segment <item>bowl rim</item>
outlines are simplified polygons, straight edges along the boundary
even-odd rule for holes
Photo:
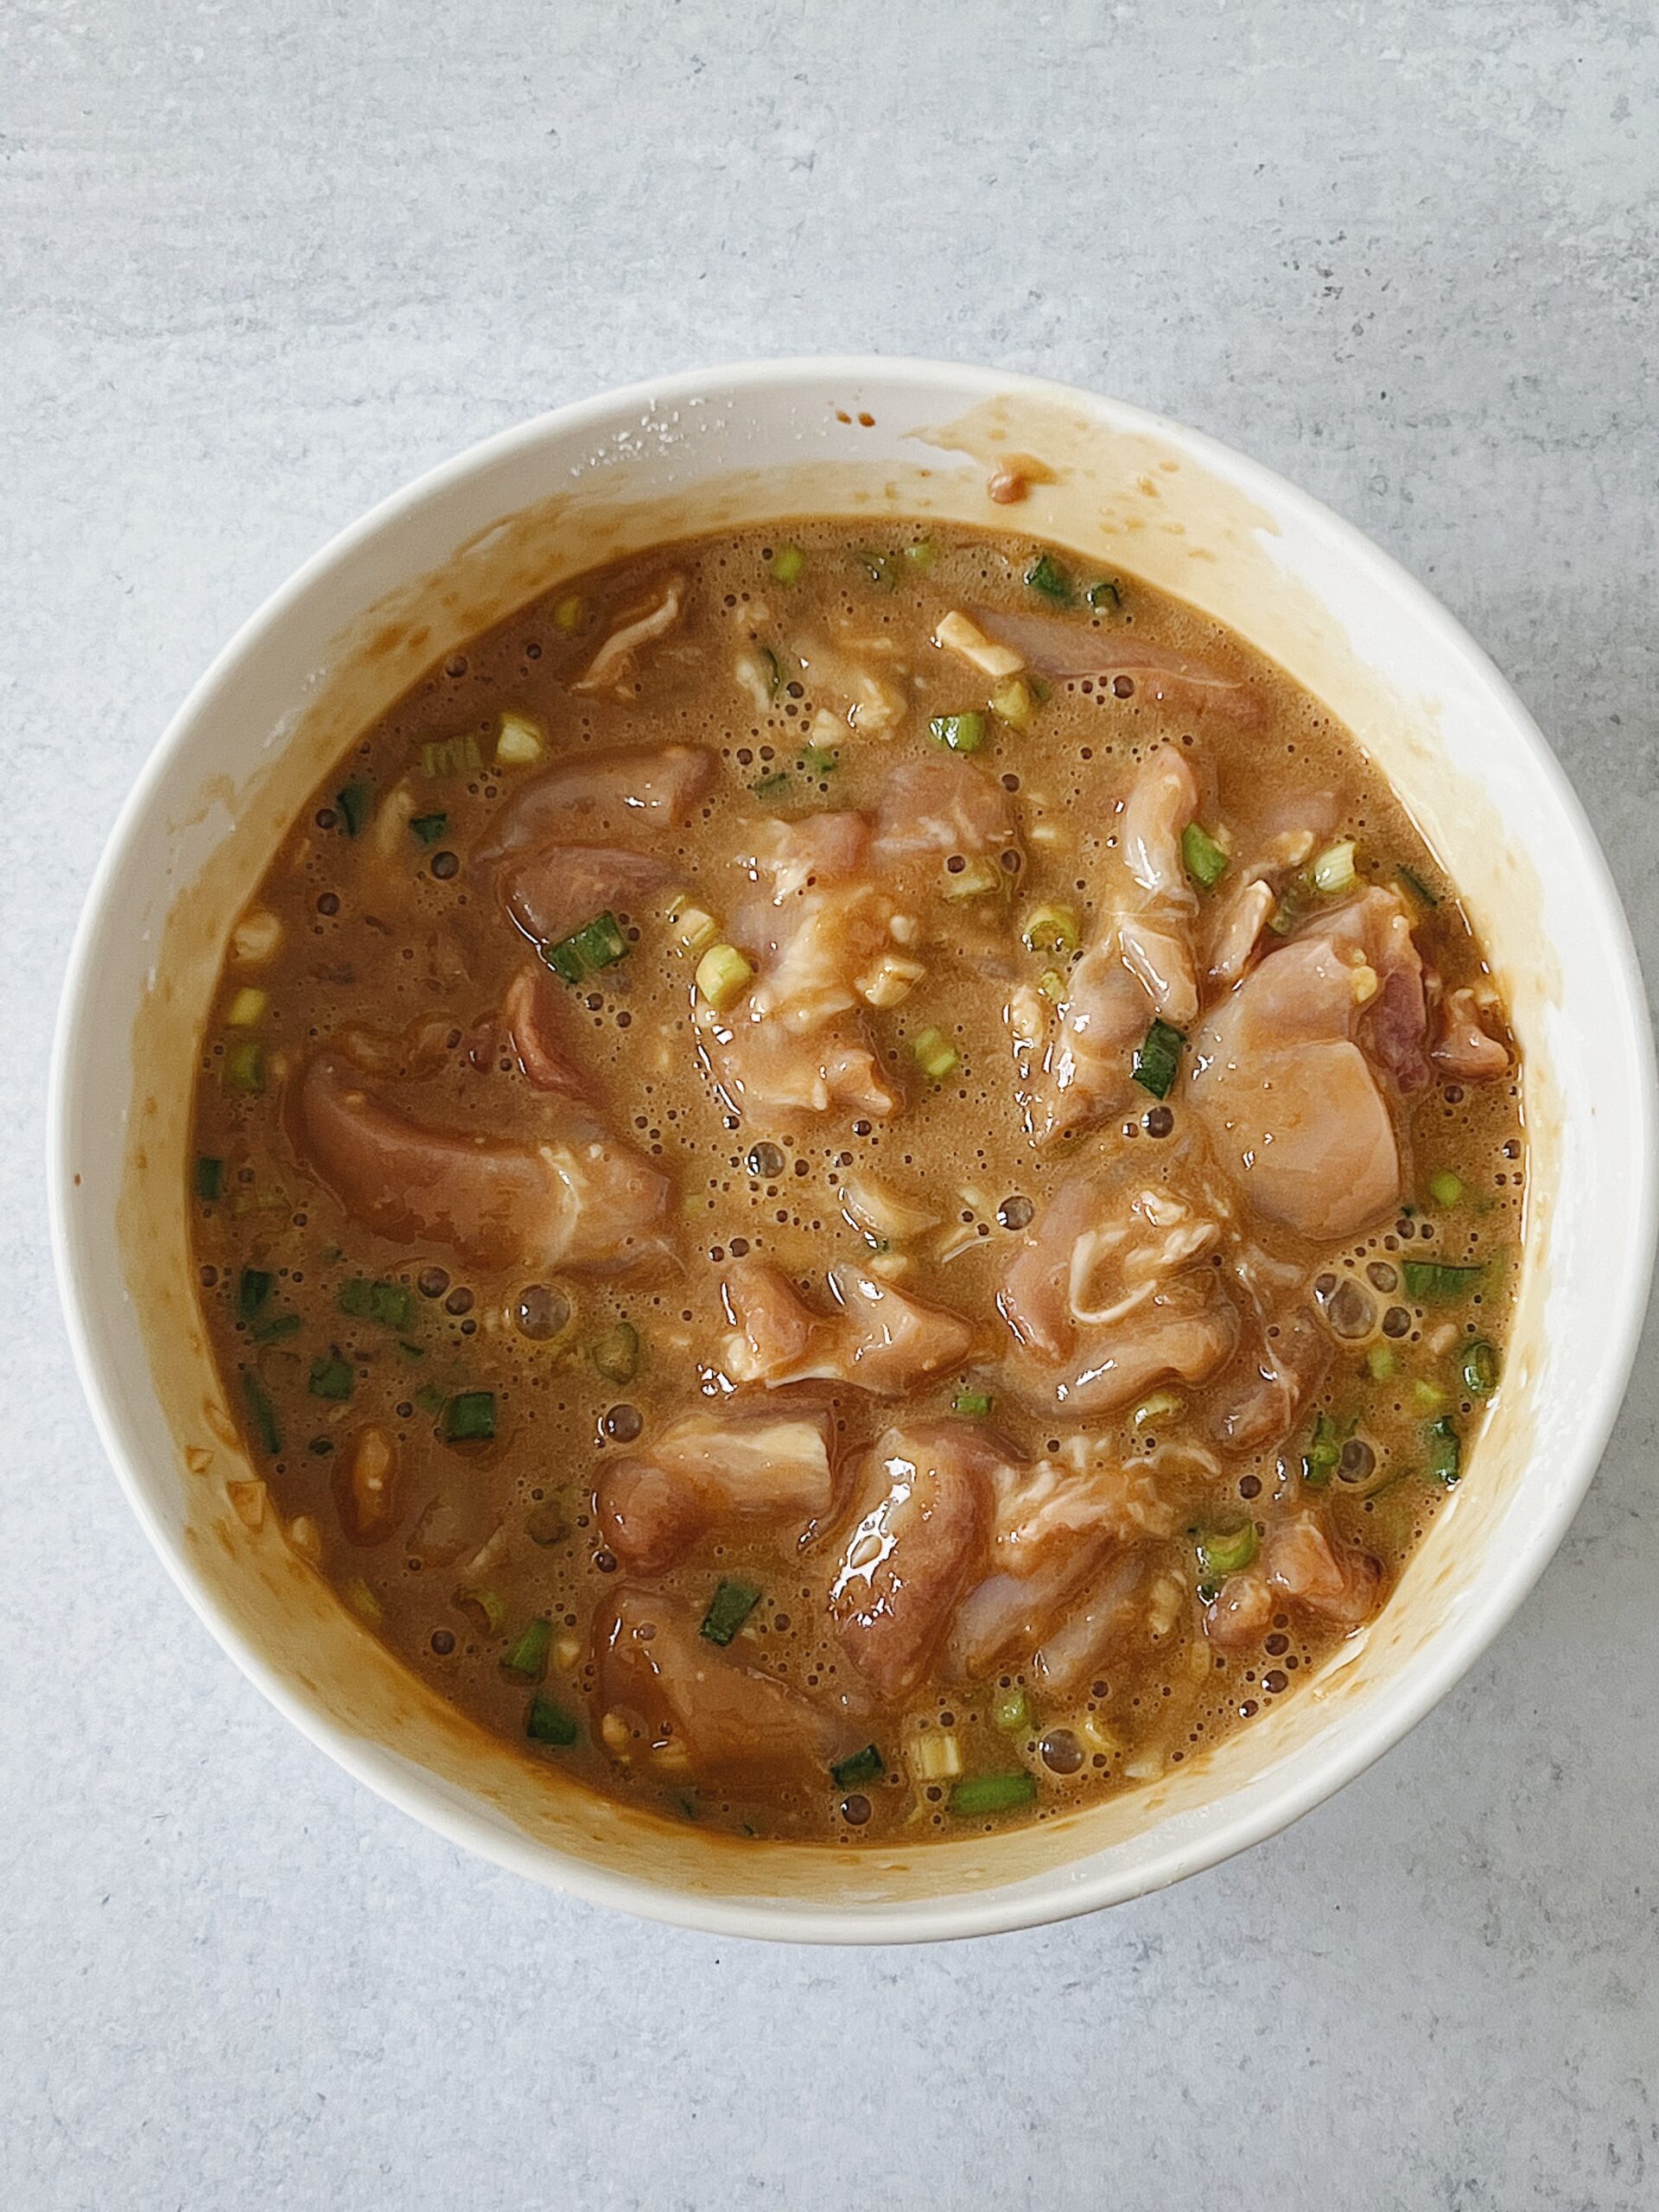
[[[47,1180],[52,1252],[66,1328],[98,1435],[132,1510],[181,1593],[224,1650],[295,1727],[359,1782],[447,1840],[545,1886],[656,1921],[713,1934],[817,1943],[886,1943],[950,1939],[1039,1926],[1147,1894],[1220,1862],[1285,1828],[1347,1784],[1405,1736],[1456,1684],[1507,1624],[1554,1553],[1598,1467],[1623,1401],[1644,1323],[1659,1214],[1659,1096],[1646,995],[1630,926],[1607,861],[1574,789],[1526,707],[1479,645],[1425,587],[1364,533],[1278,473],[1191,426],[1085,388],[989,368],[911,357],[802,355],[756,359],[656,376],[558,406],[475,442],[397,488],[324,543],[238,626],[191,688],[149,754],[112,827],[87,890],[67,963],[52,1050],[47,1111]],[[1545,1510],[1430,1643],[1430,1660],[1387,1701],[1362,1707],[1323,1750],[1292,1754],[1251,1810],[1220,1816],[1197,1839],[1173,1836],[1139,1866],[1084,1874],[1064,1865],[1007,1889],[971,1890],[895,1904],[823,1904],[676,1889],[609,1870],[486,1820],[410,1763],[303,1704],[191,1571],[187,1550],[149,1504],[126,1416],[100,1370],[77,1247],[69,1128],[86,984],[99,938],[117,917],[116,885],[129,847],[199,721],[242,659],[341,561],[454,485],[554,437],[580,437],[624,411],[658,409],[801,384],[866,382],[994,398],[1009,396],[1110,414],[1116,428],[1175,442],[1243,489],[1294,509],[1375,575],[1415,623],[1436,636],[1528,756],[1574,846],[1584,900],[1598,939],[1611,953],[1632,1076],[1630,1222],[1623,1279],[1605,1283],[1606,1353]]]

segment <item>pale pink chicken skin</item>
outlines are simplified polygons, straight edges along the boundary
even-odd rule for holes
[[[848,1541],[831,1586],[829,1606],[842,1649],[862,1678],[887,1700],[905,1696],[922,1678],[944,1637],[952,1611],[984,1548],[995,1511],[992,1474],[1001,1455],[996,1441],[965,1422],[941,1421],[887,1430],[872,1451],[859,1495],[864,1510]]]
[[[567,757],[523,785],[496,817],[489,836],[474,854],[474,865],[486,868],[556,846],[590,849],[622,842],[628,850],[688,823],[693,809],[708,791],[716,772],[716,757],[704,748],[671,745],[620,748]]]
[[[810,1410],[754,1416],[722,1407],[696,1410],[671,1423],[634,1455],[601,1459],[594,1488],[596,1517],[612,1551],[629,1571],[656,1575],[674,1565],[711,1530],[738,1523],[792,1529],[802,1537],[830,1510],[834,1496],[829,1415]]]
[[[1035,671],[1059,681],[1086,677],[1108,684],[1122,676],[1152,699],[1249,728],[1260,725],[1265,709],[1258,695],[1246,683],[1184,653],[1138,640],[1133,632],[1108,626],[1095,627],[1063,616],[976,607],[970,610],[975,623],[988,636],[1016,648]]]
[[[1437,1007],[1434,1039],[1430,1058],[1441,1074],[1461,1082],[1494,1081],[1508,1074],[1511,1060],[1507,1048],[1487,1031],[1474,989],[1464,987],[1446,994]]]
[[[1421,964],[1402,906],[1392,893],[1370,888],[1261,960],[1233,992],[1208,1014],[1193,1036],[1188,1092],[1218,1158],[1255,1211],[1313,1240],[1340,1240],[1371,1224],[1400,1203],[1402,1166],[1385,1077],[1396,1090],[1418,1082],[1425,1019]]]
[[[887,777],[877,810],[869,855],[873,867],[884,876],[920,862],[935,868],[954,855],[992,860],[1001,865],[1001,855],[1018,849],[1019,834],[1011,798],[989,774],[959,756],[942,753],[900,763]]]
[[[720,1370],[731,1383],[775,1388],[810,1381],[844,1384],[881,1396],[902,1395],[914,1385],[963,1361],[976,1339],[975,1325],[948,1310],[912,1296],[848,1262],[828,1269],[825,1281],[834,1306],[827,1316],[809,1307],[779,1270],[767,1262],[748,1258],[729,1267],[721,1282],[721,1299],[732,1331],[720,1353]]]
[[[537,958],[525,961],[509,984],[502,1003],[502,1027],[526,1080],[537,1090],[584,1099],[592,1098],[589,1080],[582,1071],[574,1038],[569,990]]]
[[[510,914],[524,934],[537,944],[558,942],[606,912],[637,914],[647,906],[659,904],[676,880],[673,867],[658,855],[611,847],[559,845],[543,848],[502,868],[499,885]]]
[[[601,1136],[517,1144],[429,1127],[384,1100],[326,1053],[315,1056],[291,1086],[286,1113],[295,1148],[352,1217],[395,1243],[438,1243],[482,1268],[503,1268],[519,1263],[609,1271],[626,1268],[663,1251],[670,1179],[632,1148]]]
[[[1222,1649],[1242,1649],[1258,1643],[1275,1610],[1287,1604],[1350,1630],[1370,1618],[1377,1607],[1381,1573],[1374,1558],[1343,1545],[1319,1510],[1305,1506],[1270,1528],[1258,1560],[1249,1567],[1227,1577],[1206,1608],[1205,1630],[1210,1640]]]

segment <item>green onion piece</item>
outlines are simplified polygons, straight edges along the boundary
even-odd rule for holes
[[[929,723],[930,735],[935,742],[959,753],[969,753],[978,751],[985,740],[985,717],[976,710],[956,715],[933,717]]]
[[[799,580],[806,567],[806,556],[799,545],[787,544],[776,550],[772,564],[772,576],[777,582],[786,587],[791,586]]]
[[[607,910],[557,943],[540,948],[542,959],[568,982],[575,983],[622,960],[631,948],[614,915]]]
[[[935,556],[935,550],[931,540],[925,539],[906,544],[902,550],[902,557],[913,569],[925,572],[931,568]]]
[[[1137,1431],[1143,1431],[1153,1424],[1179,1419],[1185,1411],[1184,1402],[1179,1395],[1168,1390],[1160,1390],[1151,1395],[1135,1406],[1131,1415],[1132,1424]]]
[[[952,1411],[960,1416],[976,1419],[987,1417],[992,1412],[994,1399],[988,1393],[961,1392],[952,1401]]]
[[[336,804],[348,836],[355,839],[368,818],[372,795],[371,787],[365,781],[353,780],[336,793]]]
[[[194,1164],[194,1185],[195,1196],[201,1200],[211,1202],[222,1198],[224,1186],[224,1163],[222,1159],[203,1155],[198,1157]]]
[[[1465,1296],[1475,1287],[1484,1272],[1483,1265],[1460,1266],[1435,1262],[1406,1261],[1402,1267],[1407,1294],[1413,1300],[1427,1302],[1456,1300]]]
[[[286,1312],[266,1316],[251,1324],[251,1334],[253,1340],[262,1344],[281,1341],[297,1332],[302,1325],[301,1316],[296,1313]]]
[[[562,597],[553,607],[552,618],[555,627],[564,636],[574,635],[583,625],[587,612],[585,601],[580,594],[572,593]]]
[[[777,653],[770,646],[763,645],[758,648],[767,669],[767,690],[769,698],[775,702],[780,695],[784,682],[783,666]]]
[[[483,1586],[467,1586],[455,1589],[451,1602],[481,1633],[499,1634],[505,1624],[506,1603],[495,1590]]]
[[[435,1416],[442,1410],[445,1401],[444,1394],[434,1386],[429,1385],[423,1387],[415,1394],[414,1402],[423,1411]]]
[[[1446,1404],[1446,1392],[1430,1380],[1418,1378],[1411,1383],[1411,1395],[1414,1404],[1425,1414],[1438,1414]]]
[[[533,1542],[543,1548],[556,1545],[570,1534],[570,1525],[562,1504],[555,1500],[548,1500],[536,1506],[527,1516],[525,1524],[526,1533]]]
[[[1211,1533],[1198,1538],[1196,1548],[1200,1573],[1206,1580],[1215,1580],[1248,1567],[1256,1554],[1258,1545],[1257,1533],[1253,1523],[1247,1522],[1236,1531],[1223,1535]]]
[[[445,810],[423,814],[412,818],[409,824],[411,832],[423,846],[429,847],[442,839],[447,830],[448,817]]]
[[[823,778],[834,773],[838,766],[839,753],[835,750],[809,744],[804,747],[798,764],[809,777]]]
[[[959,1781],[953,1785],[948,1801],[948,1810],[957,1817],[973,1817],[1015,1810],[1034,1802],[1037,1787],[1032,1776],[1023,1772],[1019,1774],[979,1777]]]
[[[721,942],[709,946],[700,957],[694,978],[698,995],[718,1014],[730,1010],[744,995],[753,978],[754,969],[742,953],[728,943]]]
[[[242,1374],[242,1387],[259,1441],[268,1452],[274,1455],[282,1450],[283,1433],[270,1397],[259,1376],[251,1369]]]
[[[397,1349],[405,1358],[411,1360],[418,1360],[425,1357],[425,1351],[423,1347],[404,1339],[398,1339]]]
[[[721,1580],[709,1602],[699,1630],[703,1638],[722,1647],[729,1644],[760,1601],[762,1593],[757,1587],[736,1581]]]
[[[1461,1375],[1465,1389],[1474,1395],[1490,1396],[1496,1389],[1499,1374],[1499,1359],[1496,1348],[1488,1339],[1478,1338],[1466,1344],[1462,1353]]]
[[[1081,944],[1081,924],[1075,909],[1067,906],[1045,903],[1032,909],[1021,925],[1021,938],[1027,949],[1035,951],[1076,952]]]
[[[388,1281],[372,1281],[359,1278],[342,1285],[337,1300],[341,1310],[354,1318],[369,1319],[394,1329],[409,1329],[414,1319],[413,1294],[404,1286]]]
[[[1322,1412],[1316,1416],[1309,1445],[1302,1458],[1301,1478],[1306,1485],[1319,1487],[1327,1484],[1340,1457],[1344,1433],[1328,1415]]]
[[[878,1746],[872,1742],[855,1753],[831,1766],[831,1777],[839,1786],[848,1789],[877,1778],[883,1773],[884,1762]]]
[[[448,1399],[443,1411],[442,1431],[444,1440],[451,1443],[476,1440],[492,1440],[496,1434],[494,1392],[488,1390],[474,1390],[459,1393]]]
[[[275,1286],[275,1276],[267,1272],[244,1268],[238,1277],[237,1307],[238,1318],[245,1321],[251,1321],[269,1298]]]
[[[927,1027],[912,1039],[912,1052],[923,1073],[935,1084],[943,1083],[959,1065],[959,1056],[937,1027]]]
[[[872,583],[882,589],[891,590],[896,588],[900,575],[893,555],[866,546],[855,550],[854,557]]]
[[[1160,1019],[1154,1019],[1141,1046],[1135,1052],[1132,1066],[1133,1080],[1159,1099],[1166,1098],[1174,1081],[1185,1039],[1184,1033]]]
[[[558,1702],[538,1693],[531,1701],[526,1720],[525,1734],[532,1741],[556,1747],[568,1747],[577,1741],[578,1729],[575,1719]]]
[[[1397,864],[1395,870],[1396,877],[1424,907],[1432,909],[1440,904],[1440,897],[1415,870],[1403,864]]]
[[[1025,1730],[1032,1725],[1032,1713],[1028,1698],[1024,1689],[1015,1687],[1001,1692],[993,1701],[991,1713],[993,1723],[999,1729],[1010,1733]]]
[[[1084,595],[1088,604],[1095,612],[1120,610],[1123,603],[1123,594],[1120,585],[1116,580],[1102,578],[1087,586]]]
[[[791,779],[786,770],[777,770],[769,772],[756,781],[751,787],[753,795],[765,800],[780,796],[790,788]]]
[[[1372,1379],[1384,1381],[1393,1378],[1397,1372],[1398,1363],[1397,1356],[1390,1347],[1380,1345],[1371,1347],[1367,1354],[1367,1366]]]
[[[229,1044],[225,1054],[222,1079],[226,1090],[237,1094],[251,1096],[262,1095],[265,1086],[265,1068],[264,1049],[257,1039],[240,1038]]]
[[[353,1395],[354,1375],[353,1366],[340,1357],[338,1345],[334,1345],[326,1357],[317,1357],[311,1367],[308,1385],[310,1395],[319,1399],[338,1402],[347,1402]]]
[[[641,1341],[637,1329],[629,1321],[621,1320],[595,1340],[590,1349],[591,1362],[603,1380],[620,1384],[633,1381],[640,1363]]]
[[[1039,987],[1044,996],[1055,1005],[1064,1005],[1066,998],[1066,980],[1057,969],[1047,969],[1039,978]]]
[[[1046,552],[1039,555],[1026,570],[1024,580],[1028,587],[1057,606],[1071,606],[1074,594],[1073,580],[1066,569]]]
[[[990,696],[989,704],[994,714],[1008,727],[1017,731],[1027,730],[1034,718],[1037,702],[1030,684],[1018,676],[1004,680]]]
[[[499,1662],[500,1671],[512,1679],[537,1684],[543,1678],[553,1630],[548,1619],[537,1616],[529,1622]]]
[[[481,757],[476,736],[470,733],[463,736],[425,742],[422,748],[422,768],[426,778],[433,779],[477,772],[481,766]]]
[[[1454,1486],[1460,1477],[1461,1440],[1450,1415],[1443,1415],[1429,1424],[1427,1431],[1427,1472],[1448,1488]]]
[[[1313,885],[1322,895],[1332,896],[1342,894],[1353,888],[1357,880],[1354,865],[1355,842],[1351,840],[1344,840],[1333,844],[1319,854],[1312,864],[1310,875]]]
[[[947,900],[957,900],[969,897],[982,896],[1001,889],[1007,880],[988,859],[977,857],[968,861],[954,874],[947,865],[942,869],[940,878],[940,894]]]
[[[341,1586],[342,1593],[354,1611],[371,1626],[378,1626],[384,1618],[384,1611],[377,1597],[366,1580],[359,1576],[351,1578]]]
[[[1203,889],[1212,889],[1225,872],[1229,863],[1227,853],[1194,821],[1187,824],[1182,834],[1180,846],[1183,864],[1189,876]]]
[[[1465,1194],[1465,1187],[1461,1179],[1453,1172],[1442,1171],[1432,1176],[1429,1185],[1430,1194],[1437,1205],[1448,1209],[1460,1205]]]

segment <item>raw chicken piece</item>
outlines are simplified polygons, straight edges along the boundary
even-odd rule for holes
[[[1251,1374],[1219,1408],[1211,1424],[1216,1439],[1229,1449],[1243,1452],[1262,1449],[1289,1432],[1329,1364],[1333,1349],[1329,1337],[1307,1306],[1298,1304],[1258,1328]]]
[[[613,848],[560,845],[543,847],[502,871],[499,887],[510,914],[521,930],[537,944],[556,943],[606,912],[636,914],[659,902],[676,876],[669,863],[655,855]]]
[[[676,575],[667,580],[652,602],[632,611],[604,642],[584,673],[570,688],[582,693],[609,691],[626,697],[633,677],[635,658],[641,647],[668,632],[680,619],[685,587],[683,577]]]
[[[599,1704],[606,1720],[628,1730],[631,1740],[621,1747],[607,1727],[603,1738],[614,1758],[651,1759],[668,1777],[685,1772],[709,1780],[772,1785],[780,1776],[823,1780],[823,1769],[858,1747],[868,1726],[819,1703],[700,1636],[700,1613],[677,1599],[625,1586],[610,1613],[601,1611],[594,1624]]]
[[[570,1037],[569,994],[538,958],[526,961],[511,982],[503,1001],[502,1027],[527,1080],[537,1090],[584,1099],[592,1094],[577,1062]]]
[[[1360,1625],[1376,1610],[1381,1572],[1375,1559],[1342,1545],[1318,1510],[1305,1508],[1270,1528],[1259,1558],[1251,1567],[1227,1577],[1206,1611],[1205,1629],[1211,1641],[1224,1649],[1242,1649],[1258,1643],[1274,1611],[1288,1604],[1348,1629]]]
[[[892,641],[887,638],[849,639],[835,644],[810,635],[796,641],[796,655],[812,696],[835,709],[854,735],[886,739],[894,735],[908,711],[909,699],[899,680],[878,673],[874,662],[892,657]]]
[[[1189,1091],[1217,1154],[1256,1211],[1317,1241],[1346,1238],[1387,1213],[1400,1200],[1401,1166],[1390,1104],[1378,1077],[1385,1073],[1401,1088],[1416,1079],[1424,1018],[1421,965],[1407,916],[1394,893],[1370,888],[1266,957],[1205,1020],[1194,1037]]]
[[[940,753],[899,764],[887,778],[878,808],[870,857],[873,867],[882,875],[918,861],[934,868],[953,855],[995,861],[1017,846],[1018,834],[1010,798],[989,774],[959,756]]]
[[[1113,1559],[1097,1581],[1071,1605],[1065,1619],[1033,1653],[1030,1669],[1036,1685],[1054,1698],[1071,1697],[1093,1681],[1142,1621],[1149,1567],[1148,1555],[1138,1548]]]
[[[635,1457],[601,1459],[595,1486],[595,1511],[610,1548],[629,1570],[654,1576],[675,1564],[708,1531],[735,1523],[810,1524],[829,1513],[833,1496],[827,1414],[817,1412],[758,1418],[722,1408],[696,1411],[674,1422]]]
[[[722,1349],[721,1369],[731,1382],[772,1387],[809,1380],[838,1382],[884,1396],[903,1395],[915,1382],[962,1362],[975,1340],[973,1325],[957,1314],[922,1301],[848,1263],[830,1268],[825,1280],[837,1310],[830,1317],[817,1316],[801,1300],[779,1270],[766,1262],[746,1259],[729,1268],[722,1283],[722,1299],[734,1331]]]
[[[1143,762],[1123,809],[1114,860],[1109,913],[1068,976],[1057,1014],[1033,991],[1010,1005],[1018,1089],[1027,1126],[1040,1141],[1086,1128],[1118,1106],[1130,1087],[1134,1052],[1155,1016],[1185,1033],[1197,1016],[1198,1001],[1190,932],[1198,902],[1180,861],[1180,837],[1198,807],[1198,789],[1190,765],[1176,748],[1160,745]]]
[[[442,1243],[483,1268],[503,1268],[523,1262],[545,1267],[623,1268],[665,1248],[661,1225],[670,1192],[668,1179],[639,1154],[609,1139],[519,1146],[427,1127],[386,1103],[325,1053],[315,1057],[291,1090],[287,1109],[292,1142],[349,1214],[392,1242]]]
[[[993,1515],[992,1471],[1001,1459],[1000,1446],[982,1432],[963,1422],[943,1421],[887,1430],[870,1457],[860,1497],[866,1508],[848,1543],[830,1591],[830,1606],[842,1648],[861,1676],[886,1700],[902,1698],[920,1681],[945,1632],[951,1612],[971,1573],[982,1558]]]
[[[1508,1073],[1510,1063],[1508,1049],[1484,1028],[1476,993],[1465,987],[1448,993],[1437,1008],[1434,1041],[1431,1056],[1435,1067],[1443,1076],[1462,1082],[1494,1080]]]
[[[519,788],[498,817],[490,836],[474,856],[482,868],[552,845],[599,845],[622,833],[632,842],[652,837],[685,823],[715,777],[715,754],[700,747],[671,745],[576,754],[563,759]]]
[[[1261,723],[1263,703],[1248,684],[1178,652],[1141,642],[1127,630],[1096,627],[1088,622],[1057,616],[976,607],[971,613],[982,631],[1018,650],[1038,673],[1062,681],[1087,677],[1103,685],[1124,677],[1144,696],[1198,715],[1208,715],[1247,728]]]
[[[1033,1402],[1094,1416],[1130,1403],[1159,1381],[1202,1382],[1227,1359],[1237,1338],[1237,1317],[1207,1262],[1221,1235],[1218,1219],[1166,1188],[1153,1190],[1081,1175],[1068,1179],[1029,1228],[1007,1268],[997,1304],[1022,1350],[1009,1365],[1017,1386]]]

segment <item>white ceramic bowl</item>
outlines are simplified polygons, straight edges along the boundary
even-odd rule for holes
[[[54,1071],[50,1174],[56,1257],[73,1346],[105,1444],[137,1515],[178,1583],[229,1653],[313,1741],[415,1817],[510,1867],[588,1897],[714,1930],[821,1941],[904,1941],[1011,1929],[1128,1898],[1203,1867],[1287,1825],[1387,1750],[1451,1687],[1507,1619],[1554,1551],[1598,1462],[1632,1361],[1651,1264],[1655,1196],[1652,1049],[1633,950],[1604,861],[1560,771],[1517,699],[1448,614],[1371,543],[1283,480],[1196,433],[1094,396],[973,369],[856,359],[775,363],[677,377],[561,410],[483,444],[401,492],[320,553],[245,626],[192,693],[144,770],[99,869],[70,962]],[[1037,1830],[899,1851],[748,1845],[662,1824],[580,1793],[473,1729],[391,1660],[293,1552],[242,1453],[207,1355],[188,1261],[185,1177],[194,1052],[227,931],[291,817],[334,757],[437,657],[579,566],[667,537],[804,512],[919,516],[1019,527],[1140,574],[1224,618],[1326,702],[1383,766],[1466,900],[1506,992],[1524,1057],[1532,1187],[1514,1341],[1490,1428],[1389,1607],[1318,1679],[1205,1758],[1137,1794]],[[1056,478],[1012,513],[987,501],[988,467],[1015,451],[1046,462]]]

